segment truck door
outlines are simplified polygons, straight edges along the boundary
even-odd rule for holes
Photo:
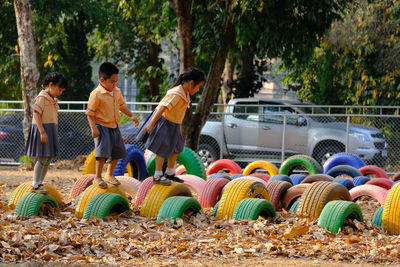
[[[259,131],[258,132],[259,122],[259,111],[258,102],[253,102],[249,103],[237,103],[233,108],[233,114],[225,116],[224,129],[226,140],[227,147],[230,153],[237,154],[243,154],[249,152],[254,152],[254,150],[258,149]]]

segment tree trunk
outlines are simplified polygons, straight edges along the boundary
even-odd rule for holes
[[[150,65],[156,68],[158,67],[158,58],[159,54],[160,46],[155,43],[150,41],[149,46],[149,51]],[[159,75],[154,76],[156,77],[152,76],[149,79],[150,94],[150,98],[153,99],[154,97],[159,95],[159,87],[160,79]]]
[[[211,112],[213,105],[216,100],[220,86],[221,79],[229,49],[225,43],[222,43],[217,50],[210,68],[205,86],[195,113],[193,116],[190,127],[188,127],[186,136],[186,145],[192,149],[197,151],[197,148],[201,130]],[[223,24],[223,40],[231,40],[234,36],[234,26],[232,22],[233,13],[230,11]]]
[[[28,137],[30,128],[32,121],[32,113],[33,101],[37,94],[36,88],[39,77],[39,73],[36,64],[36,52],[32,16],[30,4],[30,0],[14,0],[14,7],[16,16],[16,20],[18,32],[18,40],[20,55],[20,66],[22,90],[22,96],[24,103],[24,110],[23,131],[26,144]]]
[[[227,57],[224,68],[223,75],[222,97],[222,103],[225,104],[231,99],[232,93],[232,89],[229,85],[231,82],[232,84],[233,78],[234,64],[230,61],[229,57]]]

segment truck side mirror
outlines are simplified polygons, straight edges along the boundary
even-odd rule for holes
[[[307,125],[307,121],[303,116],[299,116],[297,120],[297,121],[296,125],[299,126],[305,126]]]

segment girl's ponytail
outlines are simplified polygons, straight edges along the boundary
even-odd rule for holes
[[[179,75],[172,87],[175,87],[183,83],[184,82],[192,80],[194,81],[194,85],[196,85],[201,82],[204,81],[205,81],[205,74],[200,70],[194,67],[187,68],[184,72]]]

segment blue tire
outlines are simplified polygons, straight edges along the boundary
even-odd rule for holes
[[[134,145],[126,144],[127,157],[119,160],[113,172],[114,177],[115,176],[123,176],[127,167],[128,163],[131,165],[132,171],[132,176],[137,179],[141,181],[142,181],[148,177],[145,159],[142,151],[139,147]]]
[[[336,177],[340,175],[345,175],[349,176],[353,178],[358,176],[362,176],[362,173],[356,168],[352,166],[348,165],[337,165],[329,170],[326,174],[331,176],[335,178]]]
[[[293,185],[291,180],[288,175],[282,174],[275,174],[277,175],[273,175],[269,180],[269,182],[276,181],[284,181],[288,182]]]
[[[210,177],[209,175],[207,179],[220,178],[225,178],[230,180],[231,178],[229,175],[221,173],[214,173],[210,175]]]
[[[354,185],[354,187],[365,184],[366,183],[371,180],[369,179],[371,178],[364,176],[356,176],[358,177],[354,177],[352,181]]]
[[[339,165],[348,165],[352,166],[357,169],[358,169],[366,165],[364,161],[359,157],[353,154],[345,152],[341,152],[336,154],[332,156],[324,163],[323,168],[323,173],[326,174],[332,168]]]
[[[237,178],[245,176],[246,175],[240,174],[234,174],[229,178],[232,180],[237,179]]]
[[[349,190],[353,188],[354,186],[353,182],[351,182],[353,181],[345,178],[336,178],[331,182],[335,182],[341,184],[347,188]]]
[[[293,174],[288,177],[291,179],[292,183],[292,185],[296,185],[301,183],[306,177],[306,175],[300,174]]]

